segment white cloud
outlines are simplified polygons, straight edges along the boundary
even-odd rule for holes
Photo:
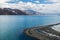
[[[9,5],[11,4],[5,3],[11,0],[0,0],[0,8],[9,7],[11,7]]]
[[[44,4],[43,5],[45,5],[44,9],[43,7],[42,10],[39,11],[43,13],[45,12],[46,13],[60,13],[60,3],[55,3],[57,4],[46,4],[48,5]],[[42,4],[41,4],[41,5],[42,5]]]
[[[0,3],[4,3],[8,1],[9,0],[0,0]]]
[[[36,3],[41,3],[38,1],[33,1]]]
[[[48,0],[46,1],[58,3],[60,2],[60,0]]]
[[[11,8],[24,9],[22,10],[31,9],[41,13],[60,13],[60,3],[50,4],[36,4],[29,2],[25,3],[23,2],[19,2],[21,3],[11,5]]]
[[[0,8],[7,8],[12,7],[10,5],[12,4],[4,3],[0,3]]]
[[[48,4],[35,4],[31,2],[27,2],[27,3],[20,1],[19,3],[15,4],[10,4],[4,3],[6,4],[1,4],[0,7],[6,7],[19,9],[22,10],[20,9],[25,10],[32,9],[32,10],[42,13],[60,13],[60,3]]]

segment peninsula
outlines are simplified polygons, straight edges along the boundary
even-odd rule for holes
[[[60,23],[56,23],[58,24],[55,24],[43,26],[32,28],[25,29],[24,32],[26,35],[37,39],[38,40],[60,40],[60,31],[56,30],[57,26],[60,25]],[[54,30],[55,25],[56,27]]]

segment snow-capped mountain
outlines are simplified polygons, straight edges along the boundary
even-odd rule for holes
[[[31,15],[47,15],[49,14],[42,13],[32,10],[28,10],[30,9],[26,10],[25,9],[25,13]]]
[[[51,15],[53,14],[43,13],[42,13],[29,9],[26,10],[18,9],[6,8],[0,8],[0,15]]]
[[[8,8],[0,8],[0,15],[28,15],[26,13],[18,9],[14,9]]]
[[[26,13],[30,15],[36,14],[36,11],[30,10],[25,10]]]
[[[9,8],[0,8],[0,15],[35,15],[40,14],[40,13],[33,10],[22,10]]]

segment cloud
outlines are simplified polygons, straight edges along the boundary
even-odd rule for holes
[[[42,13],[51,13],[49,14],[55,13],[53,14],[57,13],[60,13],[60,3],[57,1],[56,3],[50,4],[38,4],[30,2],[26,2],[20,1],[20,2],[16,4],[12,4],[4,3],[6,4],[1,4],[0,7],[3,7],[14,8],[22,10],[29,10],[29,9]],[[50,0],[52,1],[48,1],[51,2],[56,2],[54,1]],[[57,2],[58,2],[58,3],[57,4]]]
[[[60,3],[55,3],[57,4],[46,4],[48,5],[44,4],[43,3],[44,7],[43,6],[42,10],[40,10],[40,12],[45,13],[60,13]],[[41,3],[40,7],[42,5]]]
[[[33,1],[36,3],[40,3],[40,1]]]
[[[49,2],[60,3],[60,0],[46,0]]]
[[[0,3],[4,3],[8,1],[9,0],[0,0]]]
[[[30,2],[28,2],[26,3],[21,1],[17,4],[10,5],[12,9],[13,8],[16,8],[22,10],[29,10],[29,9],[42,13],[60,13],[60,3],[48,4],[37,4]]]
[[[11,6],[10,5],[12,4],[4,3],[0,3],[0,8],[10,8]]]

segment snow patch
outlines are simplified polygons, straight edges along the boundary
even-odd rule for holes
[[[54,26],[51,28],[57,31],[60,32],[60,25],[56,25],[58,26]]]

